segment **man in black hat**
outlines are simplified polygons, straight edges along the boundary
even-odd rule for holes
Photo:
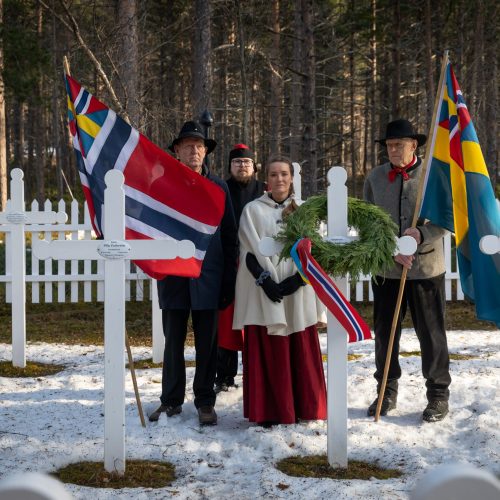
[[[188,121],[183,126],[178,136],[168,148],[176,154],[179,161],[221,187],[226,194],[225,209],[221,224],[211,239],[204,258],[200,275],[197,279],[169,276],[158,282],[158,290],[165,340],[164,359],[163,363],[161,404],[158,409],[149,416],[149,421],[157,421],[163,411],[169,417],[181,413],[185,395],[186,375],[185,371],[184,348],[188,319],[191,314],[194,335],[196,354],[196,369],[193,383],[194,403],[198,411],[200,425],[216,425],[217,417],[214,407],[216,398],[214,387],[217,357],[217,326],[218,308],[223,309],[233,301],[236,272],[237,252],[237,229],[227,183],[210,173],[203,163],[204,158],[216,147],[216,141],[206,138],[200,125],[193,121]]]
[[[227,182],[238,227],[242,211],[246,204],[262,195],[266,184],[256,179],[255,153],[245,144],[236,144],[229,154],[229,169],[230,177]],[[219,313],[217,370],[215,392],[227,391],[229,387],[234,386],[234,378],[237,374],[238,360],[238,351],[243,349],[243,331],[232,329],[234,306],[233,303]]]
[[[417,252],[411,256],[395,255],[394,266],[383,275],[372,278],[374,301],[375,354],[376,368],[374,376],[377,381],[379,393],[383,375],[393,317],[403,268],[408,269],[401,309],[395,334],[386,388],[381,407],[381,416],[396,408],[398,389],[398,381],[401,376],[401,368],[398,360],[402,320],[409,306],[413,323],[421,348],[422,370],[426,383],[428,404],[423,413],[423,420],[429,422],[441,421],[448,413],[449,386],[451,382],[447,341],[444,323],[445,301],[444,283],[445,267],[443,248],[443,237],[447,231],[425,220],[419,219],[415,228],[411,227],[422,169],[421,160],[416,154],[416,149],[426,143],[426,136],[415,132],[410,122],[401,118],[387,124],[386,137],[377,141],[387,148],[389,162],[374,168],[365,180],[364,199],[383,208],[390,214],[399,229],[398,236],[409,235],[417,241]],[[375,416],[378,398],[368,408],[368,416]]]

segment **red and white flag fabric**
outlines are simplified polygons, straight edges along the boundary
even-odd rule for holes
[[[365,340],[370,340],[372,337],[369,327],[356,310],[344,296],[329,276],[324,271],[311,254],[311,240],[307,238],[302,238],[295,243],[291,251],[291,255],[296,264],[303,279],[312,286],[318,297],[345,329],[350,343]]]
[[[104,192],[105,188],[104,175],[111,169],[119,169],[124,175],[126,239],[153,239],[190,240],[196,247],[195,256],[189,259],[157,260],[142,260],[134,262],[146,273],[156,279],[161,279],[167,275],[198,277],[209,242],[221,222],[225,205],[225,193],[219,186],[193,171],[162,150],[96,98],[70,76],[66,75],[69,122],[79,173],[94,229],[98,236],[104,236],[103,217]]]

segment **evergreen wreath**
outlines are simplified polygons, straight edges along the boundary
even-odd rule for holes
[[[393,265],[393,255],[396,245],[397,226],[383,209],[367,202],[353,198],[348,198],[348,225],[358,231],[359,239],[345,244],[338,244],[325,241],[319,233],[319,226],[322,221],[326,222],[327,216],[327,195],[317,195],[310,198],[284,219],[284,226],[275,239],[285,245],[279,257],[282,259],[290,257],[290,251],[294,243],[301,238],[309,238],[312,243],[312,255],[327,274],[334,276],[344,276],[348,274],[355,280],[362,274],[381,274]]]

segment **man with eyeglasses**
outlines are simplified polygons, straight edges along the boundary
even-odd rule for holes
[[[409,306],[413,324],[420,344],[423,376],[426,380],[426,394],[428,403],[422,414],[423,421],[434,422],[444,419],[448,413],[449,386],[451,382],[449,367],[449,358],[444,320],[445,306],[444,280],[445,270],[443,238],[447,231],[425,220],[419,219],[415,228],[411,227],[417,200],[417,193],[422,172],[422,161],[416,154],[417,148],[425,144],[427,136],[415,133],[411,123],[403,118],[388,123],[386,131],[386,137],[377,141],[387,148],[389,162],[374,168],[365,180],[364,199],[383,208],[390,214],[398,229],[398,236],[409,235],[417,241],[417,252],[411,256],[395,255],[394,266],[383,275],[372,278],[374,301],[375,354],[376,370],[374,376],[377,382],[377,394],[379,393],[382,380],[395,307],[403,268],[408,269],[403,298],[392,350],[387,383],[381,407],[381,416],[396,408],[398,392],[398,381],[401,376],[401,368],[399,362],[399,344],[401,333],[401,323]],[[368,407],[368,416],[375,416],[378,398]]]
[[[255,154],[246,144],[236,144],[229,154],[229,170],[230,176],[227,182],[238,227],[241,214],[246,204],[261,196],[265,189],[265,184],[256,178]],[[238,351],[243,350],[243,330],[232,330],[234,308],[234,302],[219,312],[218,340],[217,371],[215,383],[215,392],[227,391],[235,385],[234,379],[237,373],[238,363]]]
[[[214,387],[217,358],[217,330],[218,310],[227,307],[234,299],[238,244],[237,237],[237,229],[228,188],[226,182],[213,175],[206,167],[203,162],[206,155],[212,152],[216,145],[214,140],[206,138],[200,125],[193,121],[188,121],[183,126],[178,136],[169,147],[175,154],[181,163],[220,186],[226,194],[225,209],[221,223],[211,239],[204,258],[200,276],[196,278],[188,278],[169,276],[158,282],[158,292],[165,338],[164,358],[162,372],[162,384],[161,405],[149,417],[149,421],[157,421],[163,412],[170,417],[181,413],[185,395],[186,378],[184,354],[184,347],[189,316],[191,315],[196,351],[196,369],[193,384],[194,402],[198,415],[200,425],[216,425],[217,417],[214,407],[216,398]]]

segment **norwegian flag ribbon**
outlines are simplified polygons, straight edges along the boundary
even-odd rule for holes
[[[293,246],[291,252],[291,256],[297,266],[299,272],[306,283],[310,283],[319,298],[327,308],[336,318],[347,331],[349,343],[372,339],[369,327],[356,310],[344,296],[332,280],[323,270],[311,254],[311,240],[307,238],[301,238]]]

